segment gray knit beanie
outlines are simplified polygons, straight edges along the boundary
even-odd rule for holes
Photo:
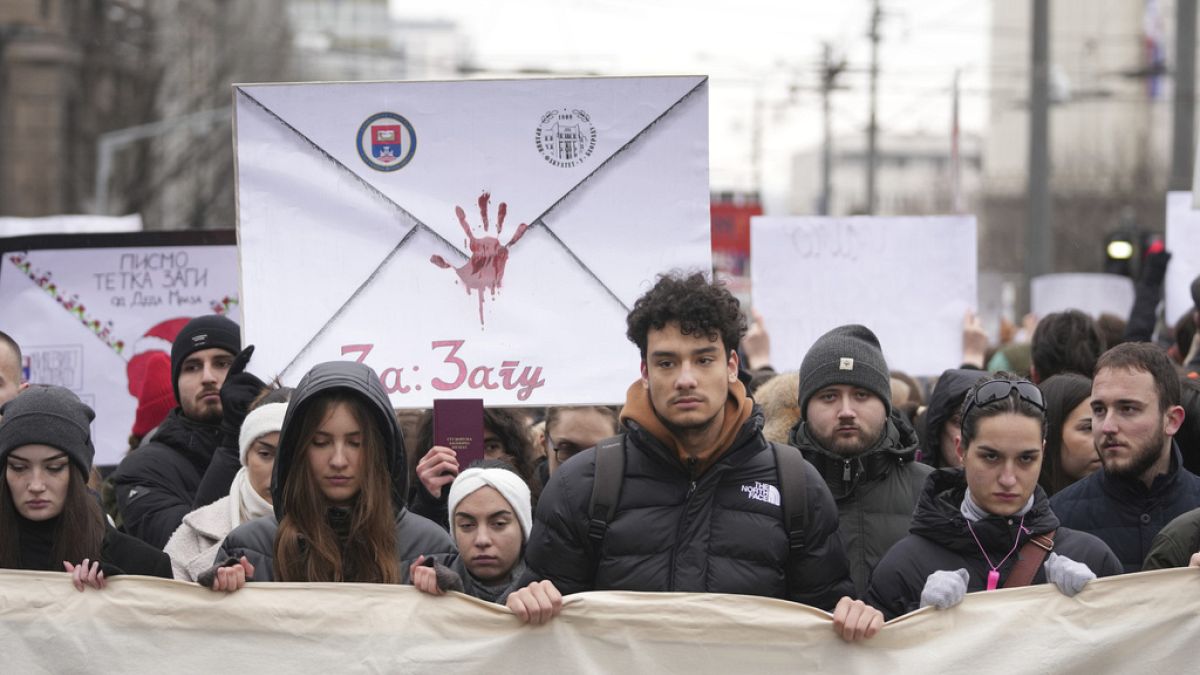
[[[818,339],[805,355],[800,368],[799,403],[802,419],[807,420],[807,403],[819,390],[832,385],[849,385],[863,388],[873,393],[881,399],[889,416],[891,412],[890,391],[890,372],[875,334],[865,326],[854,324],[835,328]]]
[[[91,423],[95,416],[94,411],[69,390],[59,386],[43,385],[32,385],[0,408],[0,462],[4,461],[10,452],[26,445],[37,444],[47,445],[63,451],[85,476],[90,472],[95,452],[91,437]]]

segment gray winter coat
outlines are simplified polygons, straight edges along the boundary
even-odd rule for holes
[[[274,516],[266,516],[241,525],[228,535],[222,544],[215,559],[214,564],[233,558],[245,556],[255,569],[252,581],[273,581],[273,551],[278,524]],[[427,519],[410,512],[402,507],[397,515],[395,529],[397,545],[397,558],[402,561],[402,570],[407,573],[407,563],[421,555],[454,552],[454,547],[447,532]]]

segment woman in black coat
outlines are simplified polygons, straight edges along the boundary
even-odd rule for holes
[[[1121,564],[1109,548],[1093,535],[1061,527],[1038,480],[1045,444],[1045,402],[1039,389],[1030,382],[999,373],[974,385],[964,399],[958,453],[964,463],[962,469],[941,469],[929,475],[908,535],[891,548],[875,569],[866,600],[891,619],[929,604],[945,609],[960,601],[965,593],[1011,586],[1019,557],[1046,558],[1034,571],[1031,584],[1051,582],[1068,595],[1075,595],[1090,578],[1122,573]]]
[[[70,572],[75,587],[81,591],[87,586],[103,589],[106,578],[120,574],[137,574],[172,578],[170,559],[165,553],[110,527],[96,497],[87,490],[86,480],[95,453],[90,438],[90,425],[95,413],[71,392],[58,386],[31,386],[0,409],[0,460],[5,470],[5,480],[0,482],[0,568]]]

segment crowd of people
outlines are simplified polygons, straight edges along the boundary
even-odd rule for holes
[[[867,325],[841,325],[815,341],[797,372],[774,373],[762,317],[746,318],[733,294],[699,274],[668,274],[641,297],[627,317],[627,337],[641,352],[641,376],[629,385],[622,407],[585,406],[485,410],[485,459],[465,467],[454,450],[434,443],[431,412],[394,411],[377,374],[364,364],[340,360],[316,365],[291,387],[264,382],[247,370],[255,348],[242,346],[238,325],[220,315],[197,317],[181,329],[170,351],[169,381],[154,398],[178,403],[149,421],[151,405],[140,406],[129,452],[106,480],[93,469],[92,410],[68,389],[21,382],[19,345],[0,331],[0,568],[62,571],[78,589],[103,588],[114,574],[140,574],[185,580],[225,593],[269,581],[409,584],[433,596],[455,591],[507,606],[523,623],[544,624],[560,612],[563,596],[593,590],[712,592],[787,599],[833,612],[835,632],[848,642],[869,639],[889,620],[923,606],[950,608],[970,593],[1048,582],[1072,597],[1096,578],[1200,562],[1200,388],[1200,277],[1191,287],[1196,309],[1173,326],[1174,345],[1156,344],[1153,316],[1163,277],[1143,277],[1132,316],[1114,332],[1077,310],[1048,315],[990,350],[977,318],[968,315],[963,332],[964,362],[946,370],[930,386],[889,368],[884,347]]]

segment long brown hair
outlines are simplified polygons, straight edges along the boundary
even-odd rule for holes
[[[285,513],[280,521],[274,547],[273,576],[277,581],[400,583],[401,575],[396,545],[395,516],[387,457],[387,442],[377,420],[369,413],[367,401],[349,391],[335,390],[317,396],[307,404],[295,447],[280,451],[294,454],[282,491]],[[363,431],[363,462],[359,469],[361,489],[349,509],[346,527],[340,537],[330,520],[330,504],[309,467],[308,449],[321,424],[327,419],[337,405],[346,405]]]
[[[53,571],[61,571],[61,561],[69,561],[78,565],[83,559],[100,560],[106,528],[105,516],[97,500],[86,490],[86,479],[82,471],[73,463],[69,465],[68,487],[62,511],[57,518],[52,554]],[[6,478],[0,480],[0,536],[3,540],[0,546],[0,568],[21,568],[21,556],[18,525],[20,517]],[[7,459],[0,467],[7,474]]]

